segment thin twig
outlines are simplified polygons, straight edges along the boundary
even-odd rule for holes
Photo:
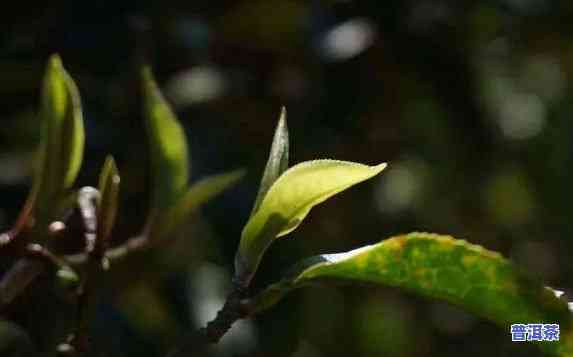
[[[25,257],[19,260],[5,273],[0,281],[0,312],[19,296],[48,266],[44,262]],[[103,266],[106,266],[108,260],[114,262],[122,259],[134,252],[143,250],[149,248],[150,242],[146,234],[142,234],[130,238],[120,245],[116,247],[105,250]],[[66,265],[77,266],[82,266],[87,263],[89,254],[82,252],[82,253],[67,255],[63,257],[63,261]],[[11,231],[0,234],[0,241],[6,240],[5,245],[0,244],[0,248],[8,248],[15,241]]]
[[[0,282],[0,312],[19,296],[46,268],[45,264],[36,260],[27,258],[24,258],[20,260],[5,273]],[[105,251],[104,259],[113,262],[119,261],[132,253],[149,248],[149,241],[145,235],[139,235],[130,238],[120,245]],[[72,266],[80,266],[85,264],[88,259],[88,254],[84,253],[78,253],[64,256],[62,261]]]
[[[42,245],[34,243],[30,243],[22,247],[16,247],[15,251],[24,258],[18,260],[4,276],[0,282],[0,309],[6,306],[11,302],[38,276],[47,268],[51,265],[60,270],[74,271],[64,260],[59,258]]]
[[[46,268],[45,264],[32,259],[24,258],[16,263],[2,278],[0,282],[0,312],[23,292],[29,284],[37,278]],[[119,261],[132,253],[148,249],[150,245],[147,236],[143,235],[139,235],[130,238],[120,245],[116,247],[105,250],[104,259],[114,262]],[[88,254],[84,253],[78,253],[64,256],[63,261],[72,266],[80,266],[85,264],[88,259]],[[105,261],[103,265],[108,265]]]
[[[145,235],[138,235],[128,239],[123,243],[113,248],[107,249],[105,252],[104,257],[112,262],[118,261],[125,257],[134,252],[143,250],[149,248],[149,241]],[[88,254],[84,253],[78,253],[64,256],[65,261],[72,265],[81,265],[86,263],[88,259]]]
[[[49,258],[46,254],[47,248],[40,246],[40,251],[32,251],[38,247],[30,249],[29,237],[32,233],[33,218],[31,214],[33,200],[29,199],[25,205],[13,228],[11,230],[0,235],[0,249],[3,253],[7,253],[20,258],[2,277],[0,281],[0,313],[11,303],[50,265],[45,263],[54,263],[54,260]],[[49,224],[46,233],[49,237],[61,234],[65,228],[65,224],[59,221]],[[64,213],[64,218],[67,219],[71,216],[71,210]],[[60,261],[61,264],[67,265],[67,263]],[[43,255],[44,259],[38,260]]]
[[[35,243],[31,243],[26,246],[26,252],[29,256],[38,258],[55,267],[59,270],[65,270],[74,271],[65,261],[54,254],[47,248],[39,244]]]

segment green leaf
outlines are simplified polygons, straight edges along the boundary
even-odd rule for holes
[[[251,313],[259,312],[277,303],[285,294],[299,287],[316,284],[337,283],[371,284],[398,287],[421,295],[446,301],[460,306],[469,311],[500,324],[508,332],[511,323],[559,323],[561,331],[561,342],[544,342],[541,347],[560,356],[570,356],[573,352],[573,341],[572,316],[566,302],[556,297],[552,291],[523,273],[499,254],[451,237],[422,233],[413,233],[385,240],[377,244],[364,247],[345,253],[316,256],[299,263],[283,280],[269,287],[253,299],[250,305]]]
[[[288,167],[289,149],[289,137],[286,119],[286,108],[282,107],[279,122],[276,128],[269,156],[261,182],[259,187],[259,191],[257,195],[251,215],[253,215],[258,209],[261,202],[271,186]]]
[[[41,163],[37,172],[31,196],[36,195],[36,214],[40,221],[49,221],[58,214],[62,199],[73,185],[80,169],[83,156],[85,138],[80,96],[76,85],[64,68],[60,59],[57,55],[53,55],[48,62],[43,84],[41,110],[40,114],[43,122],[42,139],[40,150]]]
[[[247,285],[255,271],[265,250],[275,238],[285,235],[296,229],[309,212],[311,208],[338,193],[356,184],[366,180],[378,174],[385,168],[386,164],[371,166],[350,162],[331,160],[316,160],[299,164],[284,172],[274,183],[268,191],[261,203],[259,208],[249,220],[243,230],[239,249],[235,258],[236,281],[240,284]]]
[[[226,190],[237,183],[245,175],[245,171],[241,169],[226,173],[210,176],[203,179],[192,185],[178,203],[175,209],[181,217],[185,217],[200,206],[206,203]],[[180,222],[177,218],[175,222]]]
[[[162,210],[174,204],[184,191],[187,184],[189,171],[188,162],[188,148],[184,130],[157,86],[150,69],[146,67],[142,70],[143,88],[144,112],[146,120],[146,126],[151,154],[152,184],[154,188],[152,195],[152,208]]]
[[[100,197],[98,207],[97,243],[95,244],[100,245],[101,252],[106,248],[103,246],[110,236],[115,220],[117,212],[120,181],[120,177],[113,157],[108,156],[104,164],[100,174],[98,189],[100,193]]]
[[[160,214],[150,228],[149,236],[156,240],[160,236],[165,236],[170,235],[177,226],[187,217],[202,205],[206,203],[233,185],[244,176],[245,170],[236,170],[231,172],[207,177],[192,185],[175,205],[164,212],[164,214]]]

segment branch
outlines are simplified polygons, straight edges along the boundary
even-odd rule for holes
[[[23,292],[47,267],[44,263],[35,259],[23,258],[18,261],[2,278],[0,282],[0,312]],[[144,250],[149,248],[149,241],[146,235],[139,235],[130,238],[122,244],[114,248],[111,248],[105,251],[103,263],[105,267],[110,262],[114,262],[119,261],[134,252]],[[72,266],[80,266],[87,263],[89,254],[84,253],[67,255],[62,258],[64,262]]]
[[[116,247],[105,250],[104,258],[110,261],[118,261],[124,258],[130,254],[134,252],[143,250],[149,248],[149,241],[146,235],[139,235],[130,238],[120,245]],[[81,265],[86,263],[88,259],[88,254],[84,253],[75,254],[67,255],[64,258],[69,264],[74,265]]]
[[[210,321],[205,327],[195,331],[186,338],[176,349],[169,353],[167,357],[179,357],[190,356],[203,351],[210,344],[218,343],[221,338],[225,335],[236,321],[256,315],[266,310],[275,304],[288,292],[295,287],[287,281],[282,281],[268,286],[257,294],[251,297],[245,298],[245,288],[237,281],[233,281],[234,288],[228,297],[223,307],[217,314],[214,320]]]
[[[212,321],[208,322],[206,326],[194,332],[185,339],[181,344],[168,354],[168,357],[178,357],[189,356],[205,349],[208,344],[216,344],[229,330],[235,322],[249,316],[248,300],[244,300],[245,290],[236,283],[233,290],[228,296],[224,305],[217,315]]]
[[[5,237],[6,241],[0,242],[0,247],[4,252],[14,254],[21,257],[3,276],[0,282],[0,311],[10,303],[25,290],[26,287],[49,266],[53,265],[58,268],[70,271],[71,269],[66,262],[58,258],[46,248],[38,244],[28,243],[27,245],[25,237],[21,239],[16,240],[16,232],[20,230],[19,228],[0,235],[0,240]],[[49,234],[54,235],[61,234],[63,223],[59,222],[55,222],[49,226]]]
[[[0,281],[0,313],[20,295],[48,266],[45,261],[38,260],[37,256],[32,258],[25,257],[17,261],[2,277]],[[116,247],[105,250],[103,265],[107,265],[108,261],[117,261],[127,256],[131,253],[147,249],[150,245],[148,237],[144,234],[130,238],[120,245]],[[85,252],[76,254],[66,255],[60,262],[65,265],[82,266],[88,262],[89,254]],[[14,238],[21,228],[17,228],[5,233],[0,234],[0,248],[4,250],[8,249],[19,241]],[[61,221],[51,223],[50,228],[50,234],[59,234],[65,227]],[[83,224],[93,226],[92,218],[86,217]],[[93,234],[85,238],[88,246],[92,244]],[[78,197],[78,206],[80,206],[80,200],[88,198],[86,194],[82,197]],[[17,226],[23,226],[20,222]]]

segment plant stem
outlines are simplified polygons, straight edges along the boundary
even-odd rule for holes
[[[207,326],[202,329],[208,343],[218,343],[221,338],[225,335],[236,321],[247,316],[241,303],[244,294],[241,289],[234,289],[228,297],[222,309],[217,314],[214,320],[210,321]]]
[[[24,258],[18,261],[2,278],[0,282],[0,312],[24,291],[46,268],[45,264],[34,259]],[[130,238],[120,245],[116,247],[105,250],[104,258],[112,262],[119,261],[134,252],[143,250],[149,248],[149,241],[145,235],[139,235]],[[89,255],[84,253],[63,256],[63,260],[68,264],[75,266],[83,265],[88,261]]]
[[[206,324],[206,326],[194,332],[184,340],[184,342],[169,354],[168,357],[180,357],[193,355],[206,348],[206,345],[218,343],[221,338],[226,334],[235,322],[248,316],[248,311],[245,307],[243,300],[246,291],[236,283],[234,288],[227,298],[225,303],[214,319]]]
[[[12,301],[38,276],[49,266],[55,266],[55,268],[72,270],[66,262],[56,256],[44,247],[38,244],[30,243],[23,247],[19,248],[18,252],[26,257],[17,261],[11,269],[5,274],[0,282],[0,309],[6,306]]]
[[[111,261],[118,261],[125,257],[134,252],[143,250],[149,248],[149,241],[145,235],[139,235],[130,238],[120,245],[116,247],[112,248],[106,250],[104,256],[107,259]],[[86,263],[89,257],[88,254],[82,253],[67,255],[63,258],[72,265],[81,265]]]
[[[78,205],[84,225],[85,250],[88,258],[86,263],[83,280],[78,290],[77,315],[75,332],[70,342],[75,352],[80,355],[86,353],[89,347],[88,326],[95,305],[95,301],[100,275],[103,271],[103,264],[105,245],[97,241],[102,238],[96,235],[97,225],[97,213],[96,204],[99,197],[99,192],[95,189],[86,187],[79,190],[78,201]]]

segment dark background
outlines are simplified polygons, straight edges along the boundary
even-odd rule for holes
[[[114,239],[117,243],[138,231],[144,223],[148,190],[147,157],[137,78],[140,64],[149,63],[187,131],[191,153],[192,180],[240,167],[248,169],[248,178],[206,206],[178,232],[179,242],[133,257],[110,272],[92,328],[94,356],[163,356],[185,332],[213,317],[228,289],[234,253],[257,191],[281,105],[286,105],[291,136],[291,164],[322,157],[374,164],[387,161],[391,164],[384,174],[347,191],[315,209],[297,231],[274,244],[267,253],[254,283],[254,291],[279,278],[286,267],[306,256],[352,249],[399,233],[425,231],[451,234],[500,252],[553,287],[573,293],[571,250],[573,173],[573,93],[569,79],[573,73],[573,3],[546,0],[436,1],[194,1],[54,1],[40,5],[17,0],[0,11],[0,227],[9,229],[29,189],[32,154],[40,138],[36,113],[43,68],[50,53],[58,52],[78,84],[83,100],[87,140],[85,158],[78,185],[94,185],[106,153],[115,155],[122,175],[121,212]],[[235,327],[213,353],[219,356],[539,356],[535,346],[511,344],[509,331],[447,305],[388,288],[322,288],[299,290],[266,313]],[[69,331],[73,308],[68,292],[47,273],[8,310],[5,317],[18,325],[0,324],[2,356],[50,355]],[[13,260],[0,260],[4,271]]]

